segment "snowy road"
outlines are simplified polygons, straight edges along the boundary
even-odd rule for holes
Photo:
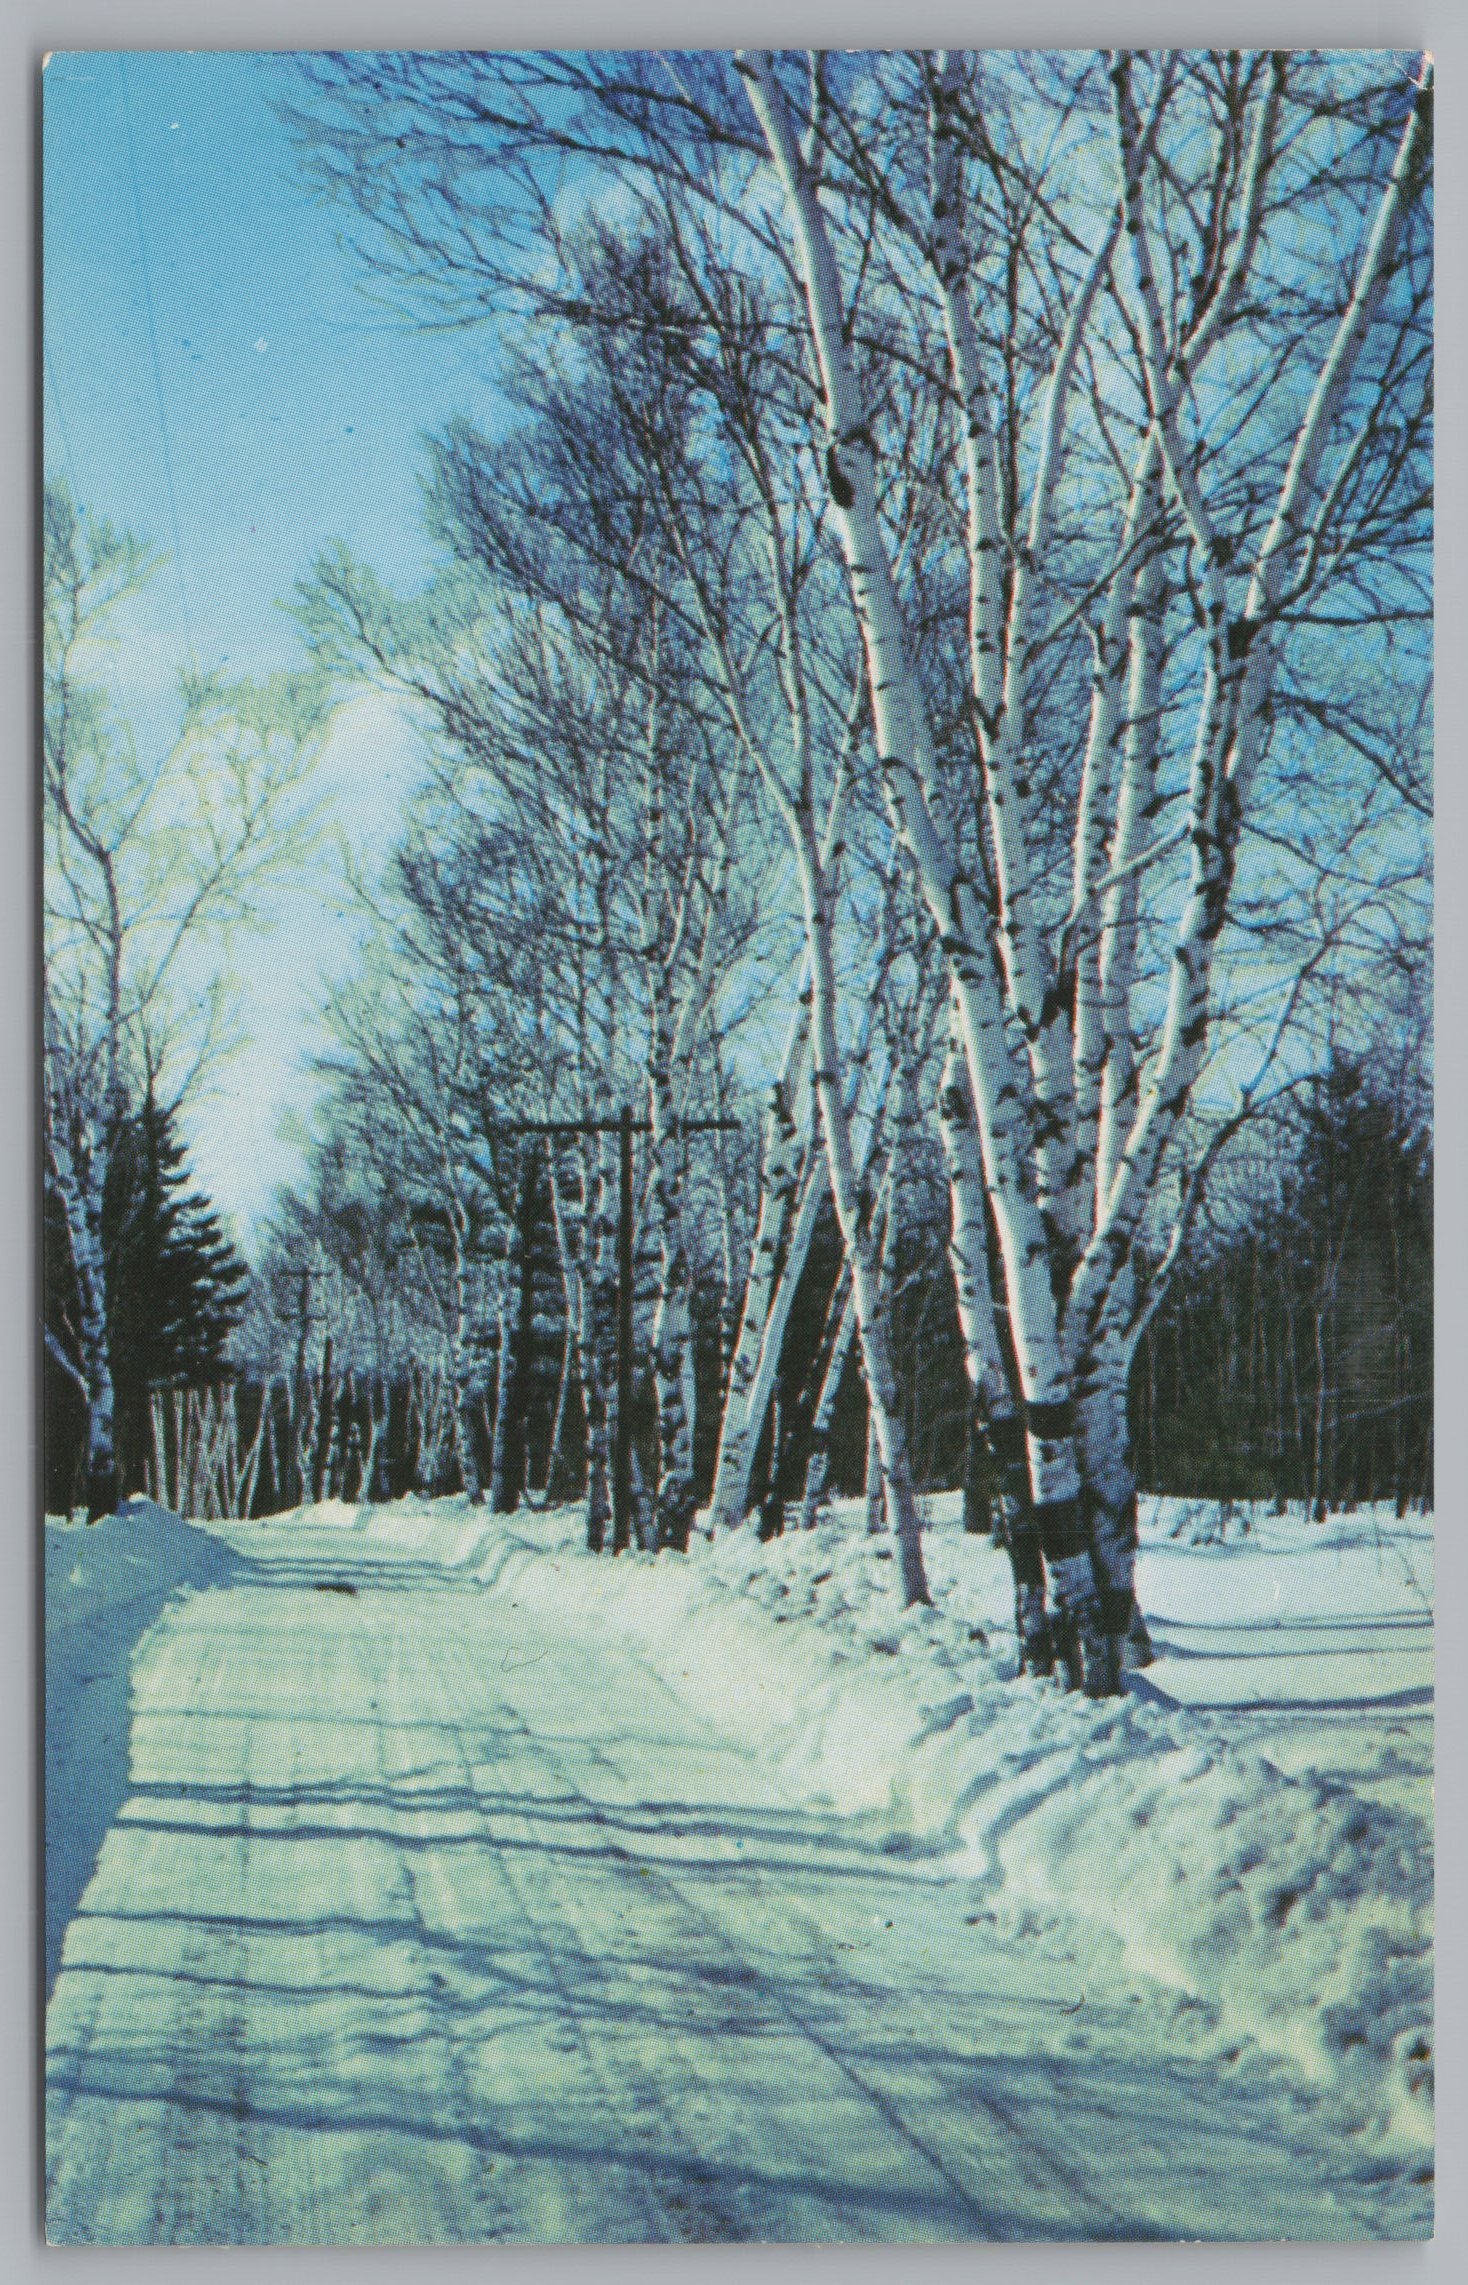
[[[248,1537],[258,1573],[175,1603],[143,1644],[135,1676],[130,1786],[67,1938],[49,2018],[48,2218],[53,2242],[354,2242],[1355,2235],[1359,2220],[1310,2137],[1311,2115],[1281,2070],[1257,2060],[1230,2079],[1159,2034],[1156,1995],[1064,1920],[1001,1933],[975,1884],[884,1852],[861,1824],[804,1807],[634,1656],[404,1552],[343,1532],[295,1526]]]

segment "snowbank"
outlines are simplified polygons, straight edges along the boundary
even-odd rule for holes
[[[55,1981],[65,1929],[92,1871],[103,1839],[125,1797],[128,1772],[130,1663],[136,1646],[174,1595],[224,1583],[246,1566],[220,1540],[140,1498],[93,1526],[47,1516],[45,1528],[45,1741],[46,1989]]]
[[[543,1520],[537,1548],[487,1542],[478,1571],[517,1601],[583,1624],[609,1624],[643,1650],[662,1677],[723,1730],[738,1734],[801,1789],[880,1822],[887,1845],[994,1882],[1000,1904],[1079,1915],[1113,1932],[1131,1964],[1211,2008],[1220,2055],[1246,2037],[1308,2072],[1358,2147],[1363,2173],[1422,2163],[1432,2147],[1431,1833],[1423,1784],[1416,1809],[1364,1797],[1323,1769],[1286,1772],[1252,1745],[1246,1718],[1174,1704],[1145,1676],[1127,1699],[1097,1705],[1035,1680],[1014,1681],[1004,1568],[986,1544],[941,1527],[926,1542],[939,1607],[903,1613],[895,1606],[890,1549],[843,1520],[763,1546],[749,1529],[697,1547],[692,1558],[588,1559],[560,1519]],[[1205,1551],[1172,1504],[1152,1503],[1143,1528],[1177,1628],[1280,1627],[1286,1639],[1261,1706],[1273,1719],[1288,1698],[1293,1638],[1348,1611],[1372,1678],[1370,1639],[1430,1594],[1430,1526],[1371,1515],[1321,1529],[1296,1516],[1258,1525],[1246,1561],[1222,1534]],[[1382,1560],[1389,1541],[1407,1561]]]
[[[691,1556],[589,1558],[572,1512],[498,1520],[450,1499],[361,1508],[335,1502],[272,1521],[270,1533],[353,1537],[392,1570],[405,1555],[576,1630],[615,1629],[701,1717],[769,1763],[792,1790],[868,1820],[886,1848],[987,1883],[986,1905],[1021,1916],[1035,1910],[1107,1931],[1130,1965],[1201,2003],[1221,2063],[1247,2038],[1306,2071],[1357,2151],[1363,2176],[1425,2177],[1431,2137],[1431,1523],[1372,1511],[1325,1525],[1156,1500],[1144,1508],[1140,1582],[1161,1655],[1124,1700],[1093,1704],[1050,1683],[1015,1679],[1007,1567],[988,1542],[964,1537],[952,1501],[934,1502],[926,1548],[936,1607],[901,1611],[889,1544],[867,1537],[854,1510],[765,1547],[749,1529],[695,1545]],[[93,1532],[47,1527],[49,1963],[125,1784],[127,1656],[170,1594],[223,1580],[260,1525],[194,1531],[156,1510],[138,1508]]]

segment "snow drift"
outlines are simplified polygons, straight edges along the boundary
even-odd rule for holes
[[[90,1526],[48,1516],[45,1525],[45,1970],[48,1995],[56,1978],[65,1928],[94,1869],[101,1843],[127,1793],[130,1665],[134,1649],[175,1594],[223,1584],[249,1565],[217,1538],[187,1524],[147,1499],[133,1499],[117,1513]]]
[[[1143,1676],[1128,1699],[1097,1704],[1033,1680],[1014,1681],[1003,1566],[986,1545],[940,1529],[927,1542],[938,1607],[899,1612],[893,1600],[891,1548],[841,1520],[763,1546],[749,1528],[678,1557],[591,1560],[549,1522],[545,1547],[487,1543],[477,1569],[515,1599],[581,1624],[609,1624],[643,1646],[664,1679],[721,1729],[737,1732],[803,1790],[882,1823],[887,1844],[992,1882],[1001,1904],[1082,1916],[1113,1932],[1132,1966],[1181,1990],[1213,2012],[1216,2049],[1225,2056],[1245,2037],[1305,2070],[1358,2148],[1362,2173],[1412,2166],[1425,2179],[1432,2140],[1432,1850],[1424,1786],[1420,1809],[1363,1797],[1327,1770],[1287,1773],[1254,1746],[1239,1708],[1215,1717],[1170,1702]],[[1339,1598],[1363,1592],[1346,1547],[1298,1519],[1275,1534],[1300,1539],[1315,1562],[1283,1566],[1293,1597]],[[1235,1588],[1280,1600],[1279,1570],[1254,1551]],[[1413,1588],[1431,1551],[1425,1525],[1408,1524]],[[1202,1613],[1217,1624],[1228,1604],[1218,1560]],[[1147,1539],[1164,1545],[1175,1521],[1153,1505]],[[1376,1564],[1378,1605],[1401,1577]],[[1367,1517],[1347,1541],[1393,1527]],[[1369,1629],[1379,1612],[1355,1600],[1356,1623]]]

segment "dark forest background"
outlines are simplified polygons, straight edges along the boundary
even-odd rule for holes
[[[1317,1514],[1379,1500],[1432,1503],[1432,1151],[1428,1121],[1370,1069],[1341,1057],[1220,1164],[1202,1220],[1139,1346],[1131,1379],[1131,1419],[1140,1483],[1157,1493],[1311,1504]],[[246,1513],[264,1515],[322,1496],[389,1498],[459,1489],[451,1439],[436,1433],[426,1361],[406,1354],[384,1370],[326,1296],[326,1279],[298,1272],[300,1211],[270,1234],[264,1267],[254,1278],[193,1183],[172,1120],[147,1101],[128,1124],[109,1173],[105,1235],[121,1478],[127,1492],[196,1486],[204,1509],[247,1491]],[[893,1266],[896,1339],[911,1447],[924,1490],[959,1486],[970,1463],[963,1357],[946,1249],[946,1197],[940,1166],[919,1160],[901,1195]],[[577,1404],[562,1401],[559,1446],[551,1452],[562,1370],[564,1314],[548,1218],[543,1211],[523,1250],[499,1498],[504,1507],[575,1496],[583,1462]],[[825,1316],[841,1256],[833,1217],[826,1214],[798,1289],[755,1480],[768,1525],[802,1493]],[[348,1183],[311,1217],[317,1258],[334,1250],[338,1296],[391,1266],[393,1207],[379,1198],[370,1211]],[[85,1410],[79,1392],[48,1358],[45,1367],[45,1506],[64,1511],[85,1494]],[[721,1363],[720,1311],[705,1288],[695,1308],[701,1497],[712,1479]],[[829,1490],[854,1495],[864,1486],[868,1427],[856,1360],[847,1370],[831,1431]],[[241,1332],[262,1286],[274,1282],[276,1323],[294,1324],[295,1342],[279,1373],[252,1368]],[[76,1312],[65,1233],[48,1210],[44,1267],[48,1321],[67,1325]],[[484,1481],[490,1482],[498,1361],[493,1326],[482,1348]],[[640,1387],[635,1432],[651,1463],[655,1419],[651,1385]]]

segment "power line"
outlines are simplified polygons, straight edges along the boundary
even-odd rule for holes
[[[162,385],[157,333],[135,152],[129,94],[126,53],[118,53],[126,143],[143,284],[159,428],[186,650],[191,668],[197,669],[191,627],[172,462]]]

